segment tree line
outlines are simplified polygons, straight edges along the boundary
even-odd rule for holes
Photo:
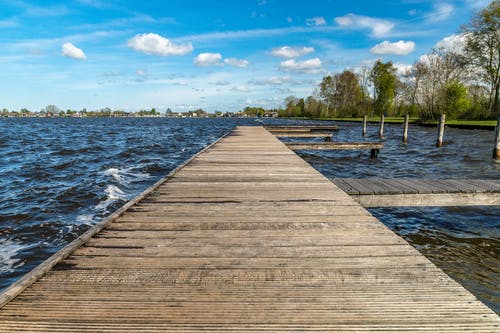
[[[325,76],[312,95],[306,98],[290,96],[285,99],[285,108],[279,111],[279,117],[304,117],[315,118],[375,116],[383,114],[390,116],[401,116],[406,114],[426,120],[435,120],[442,113],[446,114],[448,119],[496,119],[500,113],[499,93],[500,83],[500,0],[494,0],[485,8],[474,15],[468,24],[462,27],[461,34],[455,39],[461,39],[461,43],[455,47],[434,49],[429,53],[423,56],[403,72],[398,74],[397,69],[392,62],[375,61],[372,67],[362,67],[355,70],[346,68],[342,73]]]

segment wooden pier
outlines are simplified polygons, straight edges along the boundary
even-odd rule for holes
[[[315,170],[262,127],[239,127],[231,134],[198,155],[175,173],[157,184],[110,218],[62,250],[0,295],[0,322],[0,332],[343,332],[393,331],[420,332],[499,332],[500,317],[374,217],[334,184]]]
[[[350,195],[358,202],[365,207],[389,207],[412,206],[471,206],[500,205],[500,180],[440,179],[345,179],[337,178],[332,180],[337,186]]]

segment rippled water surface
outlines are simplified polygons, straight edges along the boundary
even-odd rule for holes
[[[107,119],[27,119],[0,118],[0,234],[0,289],[8,285],[101,219],[138,194],[201,149],[238,125],[259,125],[252,119],[175,119],[153,118]],[[373,214],[417,248],[496,311],[500,312],[499,247],[500,207],[414,208],[416,207],[369,209]],[[445,136],[446,145],[438,150],[434,147],[436,136],[434,128],[410,127],[410,144],[401,144],[401,126],[386,125],[385,145],[377,160],[369,160],[369,151],[332,151],[300,152],[301,156],[328,177],[362,178],[367,177],[456,178],[500,179],[500,165],[490,161],[494,133],[490,131],[447,129]],[[341,130],[334,135],[334,141],[378,141],[376,125],[371,125],[367,138],[362,138],[360,124],[340,123]],[[289,121],[268,119],[264,122],[281,123]]]
[[[0,288],[5,287],[22,274],[29,270],[87,229],[94,223],[137,195],[198,151],[232,129],[237,124],[254,124],[254,120],[216,119],[117,118],[90,119],[52,118],[0,118],[0,239]]]

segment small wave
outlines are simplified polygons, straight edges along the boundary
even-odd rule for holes
[[[79,224],[86,224],[90,225],[94,224],[95,220],[95,215],[93,214],[84,214],[77,216],[77,218],[76,219]]]
[[[102,201],[95,207],[94,206],[94,210],[99,211],[106,211],[107,208],[113,203],[119,200],[123,200],[127,199],[127,195],[118,187],[114,185],[108,185],[108,186],[105,191],[106,195],[107,195],[106,199]]]
[[[139,168],[137,167],[124,168],[122,169],[112,167],[105,170],[103,174],[106,176],[111,176],[114,180],[120,184],[124,185],[128,185],[132,182],[142,181],[149,178],[151,177],[148,173],[138,172],[139,171],[134,172],[133,170]]]
[[[17,268],[22,267],[24,263],[21,258],[16,258],[21,251],[34,247],[34,244],[20,244],[10,239],[0,239],[0,274],[14,272]]]

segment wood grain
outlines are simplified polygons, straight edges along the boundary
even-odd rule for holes
[[[499,330],[499,317],[412,247],[378,221],[344,192],[315,170],[262,127],[239,127],[150,192],[26,289],[0,310],[0,332],[326,332],[413,331],[426,332],[494,332]]]

